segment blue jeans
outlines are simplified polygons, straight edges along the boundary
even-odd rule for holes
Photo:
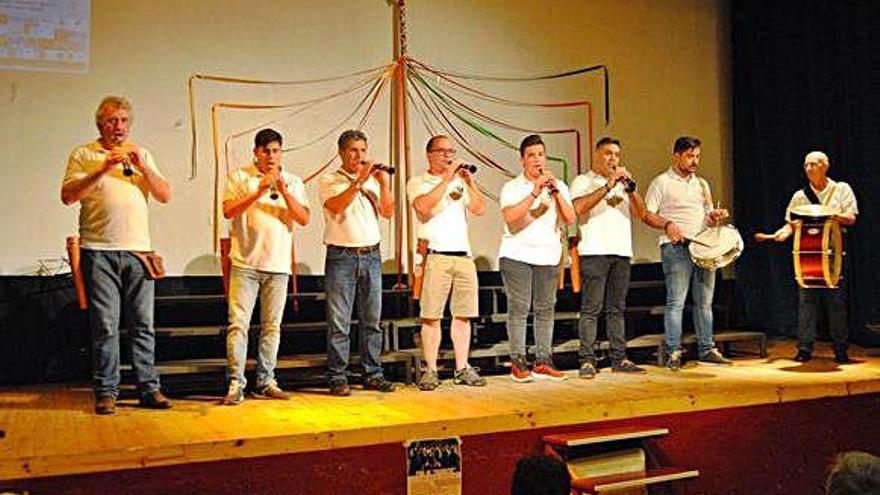
[[[662,262],[666,288],[666,305],[664,315],[665,338],[668,351],[673,352],[681,349],[682,317],[689,287],[692,291],[693,305],[693,319],[698,347],[699,356],[702,357],[714,348],[712,302],[714,292],[715,270],[708,270],[697,267],[691,259],[686,243],[666,243],[661,246]]]
[[[580,270],[582,282],[582,300],[578,325],[580,345],[579,361],[595,363],[595,352],[594,348],[597,336],[597,324],[599,316],[604,312],[606,319],[606,331],[610,345],[612,362],[618,362],[626,359],[625,321],[624,316],[631,269],[629,257],[609,255],[580,256]]]
[[[350,330],[353,307],[357,304],[363,368],[366,379],[381,378],[383,374],[381,363],[381,356],[383,337],[379,324],[381,312],[382,292],[382,277],[381,256],[378,246],[371,250],[364,248],[344,248],[328,245],[325,263],[325,276],[326,308],[328,328],[327,344],[328,364],[327,379],[331,385],[347,382],[347,368],[350,351]]]
[[[154,367],[155,334],[153,324],[154,296],[154,281],[147,278],[147,273],[141,261],[127,251],[109,251],[82,249],[82,267],[88,302],[88,317],[92,338],[93,370],[94,389],[96,397],[118,397],[120,378],[120,323],[129,330],[132,349],[132,365],[137,382],[138,390],[141,395],[152,393],[160,388],[159,376]]]
[[[533,265],[523,262],[502,257],[498,262],[507,297],[508,315],[507,327],[511,357],[526,356],[526,325],[530,307],[534,309],[534,335],[536,347],[536,359],[538,363],[546,363],[551,361],[558,269],[557,265]]]
[[[248,337],[252,313],[258,294],[260,298],[260,316],[261,326],[256,369],[256,389],[276,384],[274,372],[280,340],[280,328],[287,296],[288,274],[266,272],[233,266],[230,273],[228,304],[227,356],[228,364],[227,376],[230,382],[237,381],[243,389],[246,385],[245,370],[247,357]]]

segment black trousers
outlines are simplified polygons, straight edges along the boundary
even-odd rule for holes
[[[835,345],[846,345],[848,336],[847,319],[847,293],[845,283],[836,289],[800,289],[799,298],[798,325],[798,349],[807,352],[812,352],[813,344],[816,338],[819,308],[824,306],[828,315],[829,327],[829,333]]]

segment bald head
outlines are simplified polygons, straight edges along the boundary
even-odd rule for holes
[[[805,165],[809,163],[824,164],[828,165],[829,161],[828,156],[824,153],[820,151],[813,151],[808,153],[805,157],[804,161]]]
[[[805,156],[803,167],[806,175],[810,183],[818,190],[823,190],[827,182],[827,174],[829,166],[829,160],[827,155],[820,151],[812,151]]]

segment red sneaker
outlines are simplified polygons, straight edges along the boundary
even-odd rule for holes
[[[540,363],[535,366],[532,371],[533,376],[538,379],[544,379],[554,381],[563,381],[568,379],[567,375],[563,372],[559,371],[552,363]]]
[[[511,371],[510,376],[513,381],[519,383],[525,383],[533,381],[534,378],[528,367],[526,360],[521,356],[515,356],[511,362]]]

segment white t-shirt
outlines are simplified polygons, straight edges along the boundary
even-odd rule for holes
[[[578,227],[581,239],[578,244],[578,252],[580,256],[591,255],[614,255],[626,257],[632,257],[631,211],[629,197],[624,190],[623,184],[617,183],[588,213],[586,218],[578,217]],[[571,194],[574,199],[590,194],[598,189],[604,189],[608,182],[606,178],[590,170],[585,174],[577,176],[571,184]]]
[[[528,226],[514,234],[509,231],[506,221],[499,251],[499,258],[507,258],[535,265],[554,266],[560,263],[562,250],[559,220],[554,201],[545,188],[531,204],[530,211],[537,213],[544,210],[543,214],[533,220]],[[502,208],[518,203],[531,194],[535,186],[521,174],[501,187],[500,206]],[[564,201],[570,203],[571,199],[567,186],[559,179],[556,183],[559,193]]]
[[[712,210],[710,189],[706,181],[695,174],[691,174],[687,179],[682,177],[671,168],[664,173],[656,177],[651,183],[646,193],[645,200],[647,210],[674,222],[680,226],[685,237],[693,237],[706,227],[707,215]],[[659,245],[671,242],[664,232],[659,238]]]
[[[826,186],[822,192],[813,189],[822,204],[830,207],[840,214],[858,214],[858,208],[856,199],[852,189],[846,182],[838,182],[828,179]],[[785,218],[786,222],[791,221],[791,210],[795,207],[812,204],[802,189],[798,189],[793,195],[786,211]]]
[[[234,266],[272,273],[291,273],[291,258],[293,238],[293,224],[285,224],[282,218],[286,216],[287,207],[284,199],[279,192],[277,199],[271,199],[271,192],[267,191],[254,202],[240,215],[232,220],[230,257]],[[237,200],[253,195],[258,189],[263,176],[254,165],[233,170],[228,176],[223,201]],[[302,180],[298,177],[282,170],[281,177],[287,189],[296,201],[308,208],[308,200]]]
[[[87,249],[106,250],[151,251],[151,245],[149,232],[148,209],[149,190],[145,177],[132,166],[133,175],[127,177],[123,173],[124,168],[122,164],[117,164],[99,180],[93,189],[80,200],[79,229],[82,247]],[[78,147],[72,151],[69,157],[63,183],[81,179],[95,172],[103,166],[109,151],[104,149],[98,140]],[[164,178],[159,171],[151,154],[145,148],[140,148],[142,162],[160,177]]]
[[[344,211],[336,215],[323,206],[325,223],[324,244],[348,247],[366,247],[378,244],[381,239],[377,211],[380,192],[380,185],[374,177],[370,176],[362,186],[360,191]],[[340,168],[334,172],[322,175],[320,185],[320,195],[322,206],[329,199],[342,193],[356,180],[357,176],[346,172]],[[368,195],[372,195],[372,201]]]
[[[468,234],[467,215],[467,207],[470,202],[469,192],[463,180],[456,175],[447,186],[444,195],[434,206],[431,212],[433,216],[427,222],[422,223],[414,211],[416,237],[428,239],[429,248],[436,251],[464,251],[470,255],[471,251]],[[442,182],[441,177],[426,173],[411,178],[407,185],[407,194],[411,205],[416,198],[429,192]]]

